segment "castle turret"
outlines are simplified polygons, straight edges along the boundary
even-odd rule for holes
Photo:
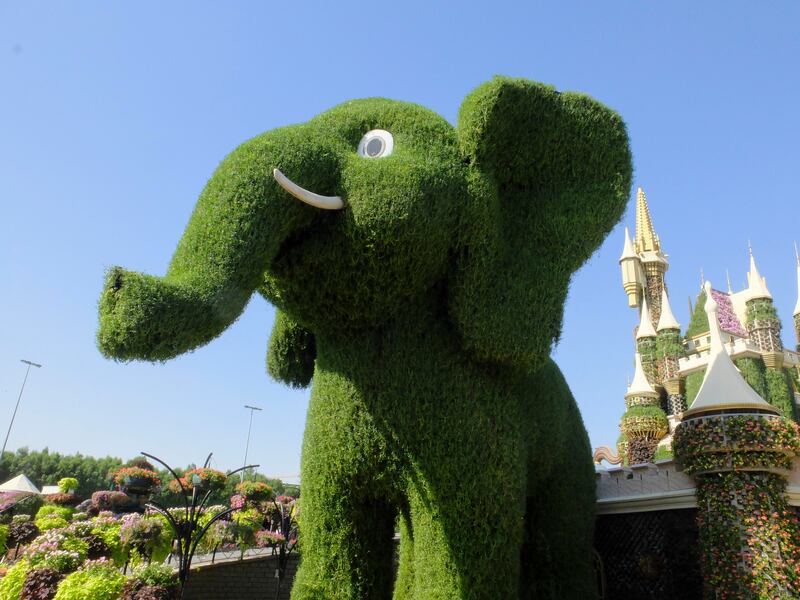
[[[650,307],[650,314],[654,327],[660,316],[662,291],[664,287],[664,275],[668,268],[667,257],[662,251],[659,237],[655,233],[646,197],[643,190],[640,186],[637,191],[636,208],[636,234],[634,242],[634,249],[641,261],[644,272],[644,294]]]
[[[751,248],[750,253],[750,269],[747,275],[748,281],[746,308],[746,325],[749,336],[762,353],[765,365],[772,368],[781,368],[783,363],[783,346],[780,338],[781,324],[774,306],[771,294],[767,288],[765,278],[760,275]]]
[[[636,339],[637,352],[641,357],[644,373],[650,385],[654,386],[659,383],[658,374],[658,361],[656,344],[657,338],[657,334],[652,322],[650,315],[647,298],[643,296],[640,318],[640,323],[637,330]]]
[[[792,458],[800,452],[800,432],[794,422],[780,416],[779,412],[756,393],[742,377],[725,350],[718,318],[718,305],[711,293],[710,283],[706,283],[705,305],[711,341],[709,361],[701,387],[693,404],[685,413],[674,434],[673,445],[676,460],[685,473],[694,476],[697,485],[698,523],[702,567],[711,598],[795,598],[800,590],[800,578],[795,561],[798,554],[797,518],[787,505],[784,496],[786,482],[784,475],[792,465]]]
[[[627,460],[629,464],[636,464],[654,461],[655,452],[659,442],[668,432],[668,421],[665,413],[660,407],[660,397],[647,380],[640,355],[637,351],[635,358],[635,373],[632,381],[625,396],[626,410],[620,422],[620,429],[626,442]]]
[[[622,275],[623,287],[628,297],[629,307],[638,307],[641,301],[642,294],[642,290],[645,284],[642,265],[635,251],[630,237],[628,228],[626,227],[623,251],[619,261],[621,267]]]
[[[679,359],[685,355],[680,334],[680,326],[672,312],[666,288],[662,292],[662,309],[657,328],[656,350],[658,361],[658,378],[667,393],[667,402],[668,414],[673,415],[681,413],[686,407],[682,386],[682,382],[679,375]]]

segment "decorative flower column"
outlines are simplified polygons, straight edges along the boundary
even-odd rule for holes
[[[679,372],[679,359],[686,355],[681,341],[680,325],[675,318],[670,305],[666,287],[662,291],[662,298],[661,302],[662,308],[657,327],[656,351],[659,363],[659,380],[666,390],[668,414],[675,415],[683,412],[686,408],[685,398],[682,392],[682,387]]]
[[[686,473],[694,476],[697,484],[699,537],[706,598],[723,599],[800,598],[800,543],[797,517],[785,502],[785,472],[792,467],[792,458],[800,453],[800,431],[795,423],[784,418],[745,382],[724,349],[717,317],[717,306],[706,283],[706,308],[712,341],[710,360],[703,383],[695,401],[676,430],[673,443],[676,461]]]
[[[620,422],[620,430],[627,440],[626,447],[628,464],[635,464],[653,462],[659,441],[665,436],[669,429],[666,415],[659,405],[660,401],[658,393],[651,387],[645,375],[640,354],[636,353],[636,366],[634,378],[625,396],[626,410]]]

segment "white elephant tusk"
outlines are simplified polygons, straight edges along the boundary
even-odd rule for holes
[[[344,202],[340,196],[325,196],[314,193],[294,183],[278,169],[274,167],[273,175],[278,184],[286,191],[299,200],[314,207],[326,210],[341,210],[344,206]]]

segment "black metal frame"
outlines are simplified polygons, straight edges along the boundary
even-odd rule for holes
[[[212,524],[236,511],[241,508],[230,508],[212,517],[206,525],[200,529],[198,524],[210,495],[214,489],[208,489],[198,503],[198,487],[192,484],[191,502],[189,498],[189,493],[178,475],[167,463],[155,456],[141,451],[142,455],[160,463],[172,474],[180,488],[184,503],[185,518],[178,521],[170,514],[167,508],[154,501],[150,501],[145,505],[165,517],[173,531],[178,545],[178,575],[180,587],[180,598],[182,599],[194,555],[198,545]],[[260,465],[248,465],[227,473],[228,477],[248,468],[256,468]],[[214,453],[210,453],[202,468],[207,468]]]

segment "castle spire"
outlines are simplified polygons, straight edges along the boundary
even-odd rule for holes
[[[773,299],[767,288],[765,278],[761,276],[757,268],[756,264],[750,243],[748,242],[749,253],[750,257],[750,268],[747,274],[748,284],[748,299],[758,299],[762,298],[767,299]]]
[[[707,281],[705,285],[706,298],[705,309],[709,324],[711,341],[709,361],[703,382],[690,409],[684,413],[684,418],[695,414],[730,409],[756,409],[765,413],[779,414],[777,410],[758,395],[743,378],[725,350],[718,318],[718,305],[711,293],[711,284]]]
[[[662,288],[662,293],[661,312],[656,329],[659,332],[666,330],[673,329],[680,330],[680,325],[675,318],[670,305],[666,288]]]
[[[640,340],[643,338],[656,338],[656,333],[652,323],[648,306],[646,296],[643,296],[642,303],[640,323],[637,332],[636,339]]]
[[[625,398],[639,397],[658,398],[658,394],[650,384],[645,374],[640,354],[636,351],[635,358],[635,371],[633,380],[628,387]]]
[[[639,252],[651,251],[661,253],[660,241],[654,230],[645,193],[640,186],[637,191],[636,210],[636,230],[635,234],[636,246],[636,250]]]

